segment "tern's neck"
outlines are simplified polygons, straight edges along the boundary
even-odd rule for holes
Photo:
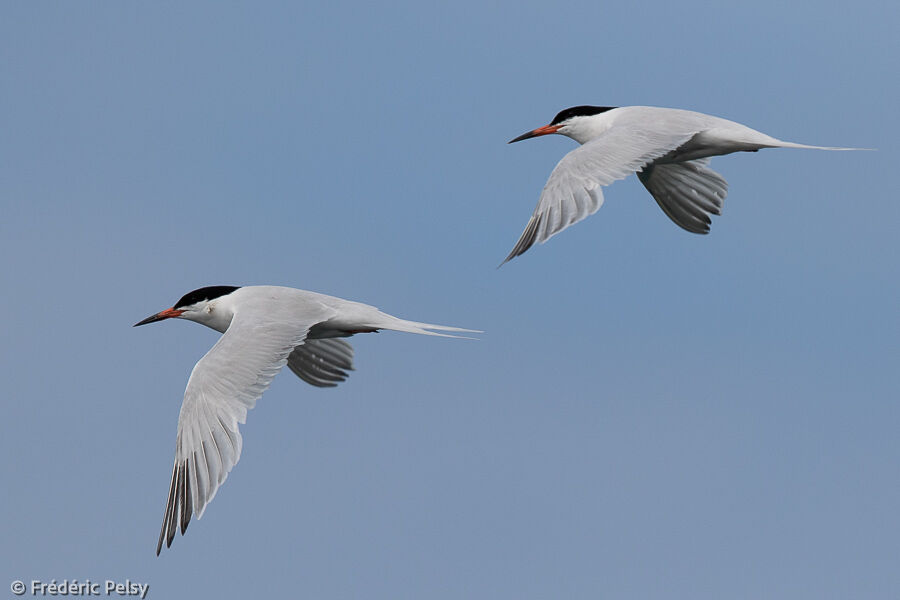
[[[559,133],[566,135],[580,144],[584,144],[596,138],[605,132],[611,127],[615,114],[616,110],[611,110],[603,113],[589,116],[583,116],[573,117]]]
[[[211,328],[223,334],[230,326],[234,313],[234,306],[229,295],[208,302],[198,310],[185,313],[184,318],[191,320]]]

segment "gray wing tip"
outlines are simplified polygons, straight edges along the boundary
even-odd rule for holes
[[[542,220],[542,215],[533,215],[530,219],[519,239],[510,253],[497,268],[499,268],[514,258],[524,253],[534,245],[537,236],[537,232]]]
[[[304,344],[295,348],[288,358],[287,366],[296,375],[304,381],[316,387],[334,387],[349,378],[349,372],[353,371],[353,350],[351,345],[344,340],[333,338],[306,340]]]
[[[702,235],[706,235],[710,233],[711,221],[708,216],[704,216],[702,219],[686,213],[686,211],[680,212],[663,207],[663,210],[673,223],[683,230],[693,234]],[[660,204],[661,208],[664,205]]]
[[[339,368],[313,359],[309,359],[287,364],[289,369],[302,380],[311,385],[318,387],[335,387],[341,382],[345,381],[349,376],[348,370],[353,371],[352,367],[345,367]]]
[[[170,548],[180,523],[181,534],[184,535],[192,515],[191,496],[188,472],[189,468],[187,462],[180,464],[176,460],[173,470],[172,479],[166,505],[163,523],[161,529],[156,551],[156,556],[160,555],[164,538],[166,548]]]

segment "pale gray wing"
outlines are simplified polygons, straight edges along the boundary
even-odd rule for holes
[[[312,385],[319,387],[334,387],[348,377],[347,371],[353,371],[353,348],[346,340],[335,338],[307,339],[302,345],[295,348],[288,358],[287,365],[290,370],[303,380]]]
[[[179,418],[174,467],[157,553],[161,550],[163,539],[169,547],[179,526],[183,535],[193,514],[200,516],[240,457],[242,440],[237,424],[245,422],[247,413],[261,396],[297,346],[303,343],[310,327],[332,316],[333,312],[326,309],[312,310],[301,316],[277,308],[255,309],[250,305],[236,313],[229,328],[213,347],[195,366],[188,382]]]
[[[709,159],[705,158],[685,162],[656,164],[649,165],[642,171],[638,173],[638,177],[668,217],[679,226],[692,233],[707,234],[711,223],[710,215],[721,215],[723,202],[727,194],[728,185],[724,177],[707,167]]]
[[[643,126],[636,120],[618,125],[569,153],[559,162],[551,174],[542,192],[538,203],[524,231],[504,263],[523,253],[536,243],[542,243],[563,230],[597,211],[603,202],[602,187],[638,171],[656,159],[676,149],[689,140],[700,128],[689,119],[673,113],[671,122],[660,125],[653,123]]]

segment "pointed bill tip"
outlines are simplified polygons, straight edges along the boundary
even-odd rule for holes
[[[515,143],[529,138],[534,137],[534,132],[532,131],[521,135],[507,142],[509,144]]]
[[[155,322],[166,319],[180,316],[184,311],[173,308],[169,308],[153,315],[152,315],[133,325],[135,327]]]
[[[556,125],[547,125],[525,133],[509,141],[508,144],[514,143],[520,141],[531,138],[556,133],[560,127]]]

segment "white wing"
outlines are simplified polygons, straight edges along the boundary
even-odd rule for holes
[[[311,326],[333,317],[334,311],[325,307],[307,310],[298,320],[296,311],[279,311],[278,307],[256,308],[250,303],[236,312],[229,328],[213,347],[195,366],[188,382],[179,418],[174,467],[166,509],[157,549],[158,555],[164,541],[170,546],[179,524],[183,535],[193,513],[199,517],[240,457],[242,440],[237,424],[245,422],[247,411],[252,408],[287,360],[294,348],[303,343]]]
[[[633,119],[621,125],[617,124],[599,136],[567,154],[553,170],[543,190],[538,203],[523,233],[504,263],[523,253],[536,243],[542,243],[571,225],[596,212],[604,200],[601,188],[640,170],[646,165],[680,147],[702,129],[700,121],[685,111],[673,111],[665,116],[669,122],[655,123],[650,120],[642,125]]]

